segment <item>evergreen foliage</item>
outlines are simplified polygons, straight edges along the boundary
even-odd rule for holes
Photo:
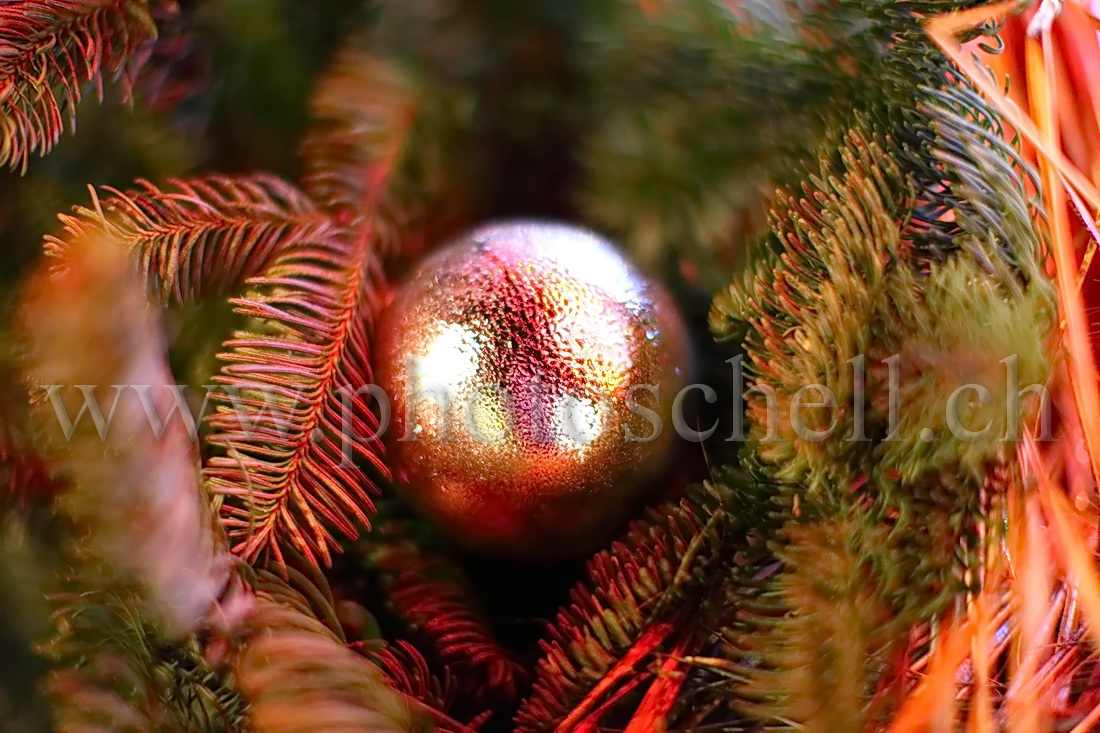
[[[52,261],[33,273],[20,297],[17,349],[30,417],[4,414],[0,484],[9,497],[0,531],[0,642],[31,674],[0,676],[0,714],[30,730],[387,731],[442,730],[879,730],[887,727],[914,686],[912,664],[938,651],[938,634],[984,592],[982,562],[1002,544],[1022,474],[1011,441],[1042,405],[1014,399],[1016,391],[1051,380],[1056,305],[1044,268],[1046,237],[1031,177],[993,110],[923,33],[923,20],[973,3],[950,0],[858,0],[725,3],[711,0],[538,3],[377,0],[318,76],[305,111],[300,186],[290,171],[204,174],[97,189],[44,240]],[[647,266],[711,298],[710,334],[743,352],[747,441],[703,482],[678,487],[588,563],[531,658],[513,653],[455,560],[384,511],[395,483],[376,433],[380,419],[369,395],[373,327],[390,279],[425,245],[476,220],[519,213],[566,215],[613,233]],[[132,83],[168,13],[162,2],[0,2],[0,164],[22,169],[57,142],[83,92],[114,76]],[[176,422],[155,440],[139,427],[149,408],[110,384],[172,384],[163,321],[188,320],[187,305],[228,299],[237,323],[219,354],[217,409],[192,437]],[[108,437],[86,420],[58,435],[57,407],[75,416],[86,397],[75,384],[121,411]],[[346,551],[378,581],[366,589],[342,585],[336,554]],[[151,397],[160,416],[172,407],[169,392]]]

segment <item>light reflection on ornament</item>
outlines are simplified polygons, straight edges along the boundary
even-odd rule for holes
[[[688,347],[684,325],[664,289],[634,269],[609,243],[588,231],[558,224],[515,222],[485,227],[431,255],[399,291],[379,324],[378,380],[391,399],[393,424],[387,434],[391,463],[413,499],[439,526],[473,548],[540,557],[577,555],[597,547],[629,510],[646,480],[661,468],[676,437],[669,418],[674,397],[686,383]],[[629,440],[626,435],[649,436],[655,432],[645,416],[628,408],[628,391],[639,384],[657,387],[658,397],[644,404],[662,418],[665,430],[652,442]]]
[[[414,357],[413,376],[415,391],[427,390],[435,387],[467,381],[477,373],[478,341],[478,334],[461,324],[440,322],[438,334],[426,347],[424,356]]]

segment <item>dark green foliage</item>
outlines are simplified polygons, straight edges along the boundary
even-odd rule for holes
[[[50,666],[49,662],[36,653],[35,646],[50,630],[48,619],[48,605],[43,597],[45,577],[50,564],[39,554],[43,551],[42,545],[23,519],[16,516],[8,505],[7,513],[0,528],[0,641],[0,713],[8,729],[36,733],[50,730],[50,709],[41,686]],[[5,459],[3,469],[10,469],[10,462]]]
[[[872,722],[881,725],[889,721],[890,708],[874,710],[869,703],[881,678],[908,643],[907,634],[924,610],[906,607],[906,600],[921,605],[907,586],[909,581],[904,561],[884,527],[854,519],[836,519],[789,526],[777,554],[785,569],[776,577],[771,590],[756,600],[757,623],[727,633],[728,653],[739,663],[746,684],[736,686],[748,702],[742,708],[764,724],[793,720],[804,724],[807,731],[860,730]]]
[[[1017,389],[1047,382],[1051,361],[1044,342],[1055,317],[1052,291],[1040,268],[1041,249],[1016,152],[1001,140],[998,119],[921,34],[901,20],[898,41],[876,80],[881,87],[839,144],[823,146],[822,163],[799,187],[779,191],[771,218],[772,229],[753,270],[715,300],[711,326],[718,337],[744,341],[746,373],[749,461],[778,482],[778,506],[787,523],[771,544],[783,567],[760,597],[755,619],[741,619],[727,626],[725,655],[747,682],[731,686],[740,708],[762,722],[794,721],[808,730],[824,731],[886,722],[893,703],[876,694],[899,662],[909,631],[956,608],[975,588],[982,524],[998,522],[997,480],[1035,403],[1014,401]],[[826,385],[837,400],[834,406],[816,404],[791,413],[793,398],[807,385]],[[970,400],[969,384],[989,390],[982,401]],[[823,402],[816,390],[803,395],[807,403]]]
[[[711,290],[721,286],[743,240],[760,232],[760,212],[773,185],[797,181],[806,164],[855,121],[855,113],[881,104],[884,97],[901,92],[907,105],[921,82],[920,61],[932,52],[919,27],[919,14],[942,12],[974,3],[859,0],[725,3],[711,0],[692,2],[643,2],[616,0],[586,28],[586,70],[593,81],[591,122],[582,147],[585,182],[580,191],[581,210],[594,222],[623,238],[639,257],[651,264],[687,263]],[[895,108],[890,112],[901,124],[914,116]]]
[[[864,81],[856,75],[881,48],[882,34],[866,27],[856,28],[850,6],[812,12],[795,2],[730,4],[710,2],[666,3],[613,2],[605,20],[586,29],[591,49],[585,61],[593,82],[593,126],[586,131],[583,150],[586,179],[580,198],[588,218],[621,236],[643,261],[657,265],[671,255],[707,261],[716,251],[734,246],[735,238],[753,233],[744,220],[760,207],[768,179],[785,176],[815,149],[834,118],[858,99]]]
[[[60,607],[55,616],[60,633],[45,647],[57,668],[46,683],[55,703],[54,714],[61,729],[73,729],[83,725],[111,725],[113,730],[182,730],[224,733],[247,730],[246,702],[221,670],[217,671],[203,658],[199,642],[170,643],[157,631],[142,622],[149,617],[148,610],[129,605],[135,590],[121,587],[94,593],[63,593],[53,596]],[[85,575],[68,583],[73,588],[90,587],[96,577]]]

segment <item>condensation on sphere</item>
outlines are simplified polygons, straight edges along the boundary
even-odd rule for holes
[[[628,263],[611,244],[583,228],[540,222],[510,222],[486,226],[429,256],[396,294],[378,326],[378,382],[391,400],[391,422],[386,432],[391,464],[415,501],[439,527],[470,548],[529,558],[563,558],[588,553],[603,543],[637,501],[639,492],[664,464],[677,435],[670,417],[673,400],[687,382],[690,359],[686,330],[672,300],[662,288]]]

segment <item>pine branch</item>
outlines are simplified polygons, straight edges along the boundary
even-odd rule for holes
[[[144,60],[147,46],[158,35],[146,3],[141,0],[26,0],[0,6],[0,166],[26,169],[31,153],[45,154],[58,141],[65,128],[75,129],[75,108],[87,85],[94,85],[102,98],[103,79],[123,77],[128,84]]]
[[[367,331],[378,296],[375,284],[380,280],[370,239],[334,238],[278,255],[265,274],[250,280],[251,293],[233,301],[240,316],[258,319],[263,332],[240,331],[226,343],[222,372],[216,379],[227,387],[228,396],[217,393],[223,402],[210,419],[210,443],[225,452],[211,458],[206,467],[207,487],[225,499],[221,518],[239,554],[252,561],[266,554],[282,565],[284,555],[278,543],[286,542],[314,563],[328,564],[338,541],[332,531],[354,538],[360,526],[368,527],[373,505],[370,496],[379,481],[390,480],[378,440],[366,440],[378,430],[378,418],[370,411],[364,386],[372,384]],[[373,476],[358,466],[358,458],[370,464]]]
[[[165,303],[176,305],[233,295],[246,279],[259,273],[277,252],[308,244],[333,235],[335,227],[300,190],[276,177],[260,174],[240,177],[214,176],[189,180],[170,180],[173,189],[163,190],[147,181],[138,181],[138,188],[124,192],[104,187],[102,199],[93,189],[91,207],[76,206],[72,215],[60,215],[65,234],[46,238],[46,253],[64,260],[73,243],[87,236],[107,236],[131,252],[150,289]]]
[[[420,702],[429,708],[438,711],[445,712],[454,704],[457,693],[457,679],[446,669],[441,677],[433,674],[427,662],[415,646],[405,641],[399,641],[385,647],[372,655],[392,685],[399,691]]]
[[[370,494],[390,478],[376,434],[379,420],[370,410],[366,388],[372,383],[368,335],[377,312],[381,274],[377,257],[392,236],[387,206],[390,184],[406,148],[412,112],[396,102],[353,129],[354,157],[369,149],[370,155],[352,175],[348,190],[336,185],[327,206],[354,197],[353,208],[336,214],[345,230],[322,241],[281,253],[263,274],[250,281],[251,293],[234,301],[238,314],[259,321],[262,332],[239,332],[226,345],[220,382],[243,396],[230,406],[222,404],[209,421],[214,430],[209,442],[225,451],[206,464],[207,486],[212,493],[226,498],[221,517],[240,555],[253,560],[265,555],[282,564],[281,543],[287,543],[315,564],[328,564],[337,545],[336,533],[354,538],[374,508]],[[338,80],[347,72],[347,55],[341,56],[329,78]],[[360,460],[371,467],[370,475],[358,465]]]
[[[71,255],[67,271],[53,275],[42,269],[31,280],[21,304],[21,328],[26,348],[26,383],[39,400],[34,413],[40,435],[57,465],[75,484],[61,496],[61,509],[76,523],[87,543],[82,552],[133,572],[147,587],[160,620],[169,635],[182,637],[202,625],[228,584],[228,555],[219,549],[200,495],[194,446],[183,416],[172,417],[178,405],[172,387],[174,382],[164,362],[164,342],[154,313],[123,252],[112,243],[91,239]]]
[[[723,502],[722,493],[729,489],[716,487],[697,490],[679,503],[653,510],[647,519],[634,523],[625,539],[590,559],[585,578],[570,594],[570,604],[562,609],[548,630],[531,695],[522,703],[515,717],[516,732],[568,729],[592,715],[597,719],[633,684],[645,681],[644,665],[648,666],[660,650],[668,648],[670,637],[688,638],[699,630],[698,593],[705,595],[725,559],[722,544],[738,509]]]
[[[740,595],[731,595],[730,601],[742,605],[738,631],[726,633],[727,654],[739,663],[738,675],[744,682],[730,684],[742,698],[741,709],[763,724],[792,723],[805,730],[826,733],[841,729],[876,729],[889,721],[890,709],[874,709],[871,704],[880,676],[890,669],[898,650],[905,649],[914,619],[894,600],[906,597],[906,572],[887,530],[859,525],[859,520],[842,519],[789,525],[778,551],[784,570],[775,578],[772,591],[756,601],[757,609],[745,608]],[[788,612],[780,614],[773,608],[777,604]]]
[[[459,681],[446,668],[441,676],[434,675],[425,659],[415,647],[403,640],[386,647],[373,655],[389,681],[395,688],[420,704],[431,717],[438,733],[471,733],[480,729],[490,718],[491,712],[485,711],[465,724],[457,722],[449,714],[459,700]]]
[[[864,133],[852,132],[838,155],[833,155],[799,192],[781,192],[772,222],[783,256],[764,260],[752,285],[737,284],[714,304],[712,326],[718,335],[745,334],[749,385],[765,389],[753,391],[747,406],[758,457],[781,483],[789,508],[797,502],[813,516],[815,506],[827,516],[852,506],[889,524],[912,525],[910,559],[919,578],[911,586],[928,594],[929,612],[950,600],[973,557],[984,476],[1004,460],[1004,439],[1034,411],[1034,404],[1009,404],[1015,395],[1003,359],[1014,356],[1020,384],[1045,383],[1050,365],[1042,334],[1050,324],[1050,289],[1039,271],[1037,239],[1027,224],[1027,204],[1009,158],[994,146],[970,145],[976,178],[958,182],[955,197],[967,187],[982,188],[984,199],[956,200],[954,218],[940,214],[952,235],[932,249],[911,246],[932,231],[911,209],[922,201],[916,174],[903,175],[891,160],[892,138],[870,143]],[[825,385],[836,402],[800,412],[802,426],[814,431],[833,426],[821,440],[780,416],[788,415],[794,396],[806,385]],[[979,384],[991,392],[988,403],[961,405],[951,399],[967,384]],[[963,110],[941,110],[941,120],[954,131],[971,130]],[[955,415],[962,426],[989,426],[974,440],[950,427]],[[981,186],[983,171],[1003,171],[1000,189]],[[1006,241],[997,236],[1014,222],[1025,222]],[[979,203],[985,212],[1006,211],[991,222],[978,217]],[[943,169],[932,144],[929,165]],[[860,357],[866,374],[856,374]],[[938,173],[940,181],[957,173]],[[892,358],[898,374],[890,376]]]
[[[55,722],[61,731],[88,731],[107,725],[119,730],[185,729],[215,732],[243,730],[243,703],[221,675],[211,669],[194,634],[236,624],[249,605],[230,578],[230,562],[201,500],[194,447],[183,416],[172,417],[176,406],[158,322],[124,250],[102,236],[89,236],[71,249],[66,269],[52,273],[44,266],[30,278],[20,309],[28,385],[39,401],[31,408],[37,431],[54,465],[70,480],[55,502],[61,516],[34,536],[45,559],[40,572],[53,609],[53,632],[40,650],[54,666],[44,685],[53,703]]]
[[[924,37],[913,14],[897,13],[893,44],[873,78],[879,87],[839,145],[823,146],[821,166],[808,172],[801,187],[780,191],[772,217],[773,234],[751,278],[740,279],[713,304],[712,329],[720,338],[742,339],[748,359],[749,417],[752,423],[751,457],[776,483],[786,527],[772,547],[785,566],[750,612],[725,621],[726,659],[711,670],[729,677],[729,705],[752,714],[759,723],[823,730],[884,724],[907,680],[911,633],[934,626],[979,588],[983,539],[999,521],[996,481],[1013,457],[1004,444],[1013,423],[1024,425],[1034,406],[1010,402],[1017,388],[1006,381],[1005,358],[1015,357],[1021,384],[1045,384],[1051,366],[1044,339],[1052,324],[1052,297],[1041,264],[1042,250],[1017,153],[1002,141],[999,118]],[[837,405],[802,411],[802,422],[812,430],[833,426],[822,440],[799,432],[787,417],[794,395],[805,385],[826,385]],[[949,403],[950,396],[975,383],[989,390],[990,400],[982,405]],[[989,426],[973,440],[949,426],[951,407],[963,426]],[[896,357],[898,389],[891,391],[885,359]],[[853,360],[865,358],[866,374],[857,377]],[[774,407],[755,386],[778,397]],[[744,597],[733,583],[730,604]]]
[[[57,633],[42,647],[55,666],[45,685],[52,702],[58,731],[92,731],[107,726],[112,730],[138,731],[161,730],[189,730],[207,733],[243,733],[247,728],[246,703],[222,670],[216,671],[204,656],[200,646],[194,639],[169,645],[159,631],[147,623],[145,610],[135,603],[141,592],[104,578],[95,565],[83,565],[65,581],[67,591],[52,595]],[[94,589],[90,589],[97,583],[111,584]]]
[[[468,153],[476,94],[468,85],[450,85],[415,61],[407,60],[410,48],[394,49],[385,57],[375,49],[390,46],[401,33],[404,13],[421,11],[390,5],[382,8],[377,35],[367,38],[351,36],[315,88],[310,107],[310,126],[301,147],[305,169],[303,188],[333,219],[352,228],[381,218],[393,223],[396,236],[379,239],[376,245],[382,256],[415,252],[453,235],[456,224],[467,220],[471,200],[476,194],[463,175],[469,175]],[[395,128],[404,130],[400,167],[390,171],[385,182],[386,196],[376,197],[378,164],[391,156],[390,135]]]
[[[302,153],[306,166],[304,187],[311,197],[343,223],[351,224],[365,216],[376,216],[373,212],[382,201],[377,200],[376,193],[382,182],[379,178],[379,159],[389,155],[395,130],[410,130],[420,102],[411,81],[394,62],[371,56],[356,49],[357,39],[353,38],[337,56],[330,70],[317,86],[311,105],[311,128],[302,145]]]
[[[464,586],[458,570],[443,556],[420,548],[403,534],[402,529],[391,520],[380,537],[375,538],[369,549],[371,562],[382,574],[383,591],[397,616],[410,626],[414,637],[430,646],[443,664],[454,675],[465,704],[476,699],[473,707],[511,701],[516,695],[524,673],[493,638],[485,620],[476,609],[475,600]]]
[[[288,587],[279,585],[277,578],[270,576],[257,589],[257,608],[252,620],[252,632],[229,660],[239,688],[249,701],[249,729],[258,733],[350,733],[364,730],[395,733],[423,729],[409,705],[387,685],[380,670],[364,658],[347,649],[340,639],[315,618],[301,610],[308,602]]]
[[[616,234],[645,262],[690,261],[702,286],[720,288],[710,272],[727,272],[742,241],[762,233],[762,211],[774,186],[796,182],[817,150],[828,149],[830,134],[854,125],[857,117],[888,99],[897,108],[915,109],[913,91],[927,85],[939,88],[946,77],[928,73],[928,58],[943,58],[924,38],[920,17],[977,4],[972,0],[848,0],[820,3],[790,1],[737,3],[693,2],[670,4],[615,0],[601,13],[592,13],[585,29],[582,64],[593,84],[591,121],[581,153],[588,180],[577,196],[587,218]],[[926,156],[931,131],[899,142],[917,155]],[[905,111],[894,115],[895,124],[913,115]]]

